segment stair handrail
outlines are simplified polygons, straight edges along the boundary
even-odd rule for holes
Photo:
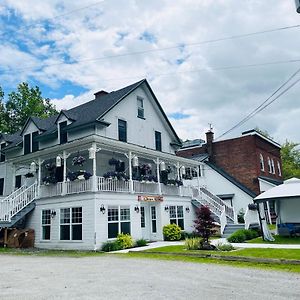
[[[9,195],[7,196],[3,199],[0,201],[2,202],[10,200],[12,197],[16,197],[14,196],[21,193],[25,190],[26,190],[27,186],[25,185],[22,186],[13,192]]]
[[[37,183],[33,183],[31,186],[27,187],[21,192],[16,196],[13,192],[9,197],[5,197],[6,201],[2,203],[0,203],[5,205],[4,209],[1,209],[1,211],[0,220],[10,222],[12,217],[15,215],[37,198]]]
[[[211,205],[216,208],[218,212],[218,216],[220,217],[224,209],[225,209],[225,213],[227,217],[233,221],[235,220],[235,213],[233,207],[228,206],[222,199],[212,193],[204,187],[203,186],[198,189],[199,188],[193,188],[193,197],[198,198],[203,198],[204,195],[205,197],[207,202]]]
[[[227,224],[226,210],[224,205],[223,207],[223,210],[220,217],[220,221],[221,229],[220,227],[221,235],[225,232],[224,231]]]

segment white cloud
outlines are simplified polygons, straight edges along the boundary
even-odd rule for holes
[[[74,1],[47,0],[38,2],[34,0],[22,1],[5,0],[0,14],[10,18],[13,10],[24,20],[24,26],[16,31],[15,40],[10,37],[1,47],[0,65],[17,70],[11,74],[0,75],[2,85],[11,85],[22,80],[33,78],[53,89],[61,87],[61,83],[67,80],[90,91],[81,95],[66,95],[61,99],[53,99],[58,108],[69,108],[93,98],[93,92],[103,89],[110,91],[124,86],[146,76],[167,114],[179,112],[190,114],[190,118],[179,120],[170,120],[182,138],[203,138],[209,123],[212,123],[217,136],[236,123],[266,98],[285,80],[296,70],[297,64],[285,64],[262,67],[221,71],[214,71],[214,67],[223,67],[284,60],[299,59],[299,28],[248,37],[142,54],[104,59],[96,59],[106,56],[113,56],[126,53],[170,47],[175,45],[197,43],[203,41],[297,24],[299,19],[292,1],[273,0],[271,5],[266,1],[204,0],[200,1],[184,0],[179,1],[163,0],[148,1],[126,0],[116,0],[106,1],[58,18],[48,19],[92,4],[96,1],[82,1],[74,6]],[[300,124],[297,117],[292,117],[299,108],[297,92],[300,88],[296,87],[260,114],[231,134],[238,135],[243,130],[258,126],[269,131],[272,136],[282,142],[287,138],[300,141],[300,134],[295,130]],[[153,44],[139,38],[145,31],[155,36]],[[17,71],[20,67],[49,65],[41,70],[37,69]],[[61,64],[65,60],[72,61],[83,60],[78,64]],[[16,47],[21,39],[26,46],[27,50]],[[45,20],[52,30],[46,30],[43,26]],[[178,59],[184,59],[182,65],[175,64]],[[207,71],[191,72],[198,69],[206,69]],[[124,34],[121,40],[119,34]]]

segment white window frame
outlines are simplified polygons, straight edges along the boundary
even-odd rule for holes
[[[275,174],[276,173],[275,168],[274,160],[272,158],[271,160],[271,166],[272,174]]]
[[[264,162],[264,158],[262,154],[260,152],[260,167],[261,171],[263,171],[264,173],[265,169]]]
[[[270,157],[267,158],[268,164],[268,172],[271,173],[272,173],[271,161]]]
[[[151,222],[151,232],[152,234],[156,234],[157,232],[157,211],[156,206],[150,206]],[[155,222],[155,232],[154,229],[153,222]]]
[[[279,176],[282,176],[281,170],[281,166],[279,161],[277,161],[277,165],[278,173]]]
[[[143,98],[139,96],[137,96],[137,117],[143,119],[145,119],[145,115],[144,102],[144,98]],[[140,116],[140,112],[142,112],[141,114]],[[141,106],[140,104],[141,102]]]
[[[59,225],[59,240],[63,242],[66,241],[71,242],[79,242],[83,240],[83,221],[82,223],[83,215],[83,210],[82,206],[76,206],[74,207],[66,207],[60,208]],[[72,227],[76,225],[81,225],[81,239],[73,239],[72,232]],[[69,226],[69,234],[70,238],[65,240],[61,239],[61,226],[63,226],[64,225]],[[80,208],[81,210],[81,222],[73,222],[73,209],[77,209]],[[62,218],[62,210],[69,210],[69,214],[70,218],[69,223],[62,223],[61,220],[62,222],[61,216]]]
[[[131,220],[131,211],[130,206],[120,205],[118,206],[108,206],[107,209],[107,216],[108,224],[117,223],[118,223],[118,234],[122,233],[121,228],[122,227],[121,224],[124,223],[128,223],[129,221],[129,230],[131,235],[132,230],[131,225],[132,227]],[[109,210],[112,209],[117,209],[118,211],[118,219],[116,220],[109,220]],[[125,209],[129,211],[129,219],[122,219],[121,210],[124,209]],[[108,237],[109,233],[108,228],[109,227],[107,224],[107,234],[108,240],[112,240],[116,238],[117,237]]]
[[[41,212],[41,228],[42,226],[41,235],[41,240],[44,241],[50,241],[51,239],[51,210],[49,209],[43,209]],[[49,239],[45,239],[44,236],[44,228],[45,228],[48,227],[50,228],[50,234]],[[44,212],[48,212],[48,216],[47,216],[49,222],[50,223],[44,222],[48,220],[45,218],[44,217]]]
[[[171,225],[171,220],[173,220],[176,222],[172,222],[179,226],[180,226],[178,220],[182,220],[183,224],[183,227],[185,227],[184,213],[184,209],[183,205],[172,205],[170,206],[169,207],[169,215],[170,223]],[[179,212],[178,211],[181,207],[182,209],[182,216],[179,216]],[[183,230],[184,230],[184,228],[180,228]]]

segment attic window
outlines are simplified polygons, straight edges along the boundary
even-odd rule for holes
[[[1,143],[0,148],[0,153],[1,151],[0,155],[0,162],[4,162],[5,160],[5,155],[3,151],[2,153],[2,151],[4,148],[6,144],[5,143]]]
[[[59,136],[60,140],[59,138],[60,144],[68,143],[67,142],[68,140],[66,128],[67,124],[67,121],[63,121],[65,122],[60,122],[59,125]]]
[[[137,116],[140,118],[144,119],[144,105],[143,98],[139,97],[137,97],[137,107],[138,109],[137,114],[138,112]]]

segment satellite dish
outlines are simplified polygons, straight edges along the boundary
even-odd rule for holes
[[[296,8],[297,12],[300,13],[300,0],[295,0]]]

